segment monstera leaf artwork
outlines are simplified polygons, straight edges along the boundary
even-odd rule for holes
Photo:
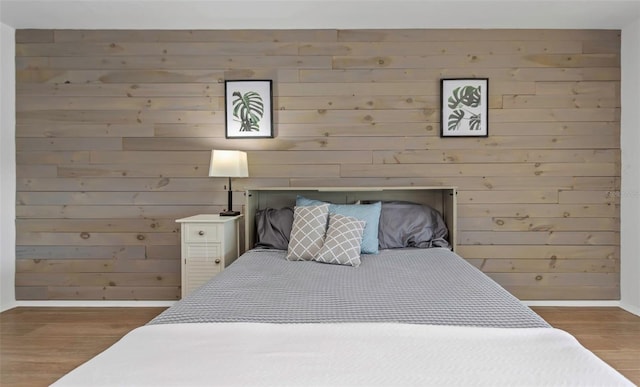
[[[273,137],[272,124],[272,112],[271,108],[272,94],[271,89],[272,81],[268,80],[264,81],[260,80],[245,80],[241,81],[225,81],[226,128],[226,138],[248,138]]]
[[[443,79],[441,87],[442,93],[441,135],[444,137],[449,136],[487,136],[487,95],[488,79]]]
[[[254,91],[250,91],[244,94],[238,91],[232,92],[233,100],[233,118],[241,123],[239,131],[241,132],[252,131],[259,131],[259,126],[258,124],[264,113],[264,104],[260,95]]]
[[[452,94],[448,99],[448,107],[453,110],[449,116],[448,121],[448,130],[458,130],[466,117],[470,121],[469,125],[472,130],[479,130],[481,121],[481,114],[475,114],[468,108],[476,108],[480,106],[481,90],[481,86],[476,87],[470,86],[465,86],[461,87],[458,87],[453,90]]]

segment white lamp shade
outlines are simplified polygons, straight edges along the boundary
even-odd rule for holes
[[[209,177],[248,177],[248,171],[247,156],[246,152],[231,150],[212,150],[209,172]]]

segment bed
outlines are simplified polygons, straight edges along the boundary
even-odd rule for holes
[[[212,386],[413,386],[472,385],[503,386],[577,385],[628,386],[633,384],[581,345],[569,333],[550,327],[543,319],[456,253],[456,190],[452,187],[400,187],[380,189],[337,188],[315,189],[259,189],[246,191],[245,228],[246,252],[229,267],[144,326],[129,333],[116,344],[54,383],[58,386]],[[315,242],[297,237],[314,234],[300,225],[304,215],[325,213],[323,240],[311,259],[300,259]],[[339,249],[325,249],[336,240],[348,242],[360,238],[357,246],[341,244]],[[365,225],[375,225],[375,247],[372,241],[374,231]],[[351,251],[350,259],[342,259],[345,250]]]

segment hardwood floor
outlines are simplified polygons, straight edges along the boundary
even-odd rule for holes
[[[556,307],[534,307],[531,308],[553,326],[571,333],[582,344],[637,385],[640,385],[640,317],[618,308],[578,308]]]
[[[144,324],[161,312],[165,308],[17,308],[0,313],[0,386],[47,386],[63,375],[108,347],[129,331]],[[534,307],[533,309],[552,325],[571,333],[585,346],[636,384],[640,384],[640,318],[619,308],[582,308]]]
[[[33,387],[49,385],[74,368],[106,349],[131,330],[146,323],[166,308],[14,308],[0,314],[0,386],[25,386]]]

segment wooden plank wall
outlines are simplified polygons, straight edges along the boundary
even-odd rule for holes
[[[174,219],[203,212],[219,212],[226,202],[225,179],[207,178],[209,151],[214,148],[247,150],[251,177],[235,181],[235,203],[241,204],[245,187],[284,186],[340,186],[449,185],[459,187],[459,253],[522,299],[615,299],[619,298],[620,82],[620,31],[597,30],[349,30],[171,31],[18,30],[16,34],[17,96],[17,258],[16,291],[18,299],[92,299],[139,300],[176,299],[179,295],[179,230]],[[276,139],[224,139],[224,79],[274,79]],[[490,121],[488,138],[439,138],[439,91],[440,79],[450,77],[489,77]]]

